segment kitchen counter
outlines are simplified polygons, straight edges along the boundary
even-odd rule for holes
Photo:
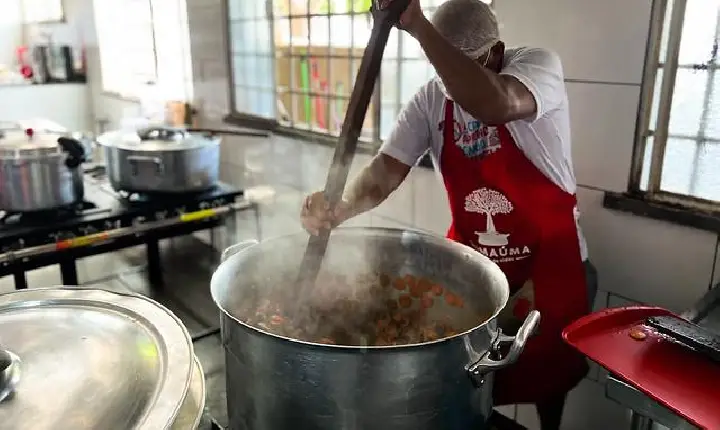
[[[606,388],[606,396],[633,411],[634,412],[631,425],[631,430],[651,430],[654,422],[672,429],[693,429],[697,428],[665,407],[654,401],[638,390],[612,375],[608,377]],[[720,336],[720,283],[711,290],[689,310],[682,314],[682,316],[699,325],[715,333]]]

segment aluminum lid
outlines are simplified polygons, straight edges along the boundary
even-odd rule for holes
[[[128,131],[116,131],[105,133],[98,138],[98,142],[102,145],[109,147],[116,147],[122,149],[136,151],[162,151],[185,150],[194,149],[209,146],[219,145],[220,139],[216,137],[210,137],[197,133],[191,133],[183,129],[167,127],[150,127],[144,129]]]
[[[58,138],[64,134],[57,132],[51,132],[30,128],[24,129],[18,126],[13,128],[0,128],[0,157],[4,158],[11,157],[20,157],[35,156],[59,154],[63,152],[62,148],[58,145]]]
[[[190,336],[179,320],[166,309],[150,299],[138,295],[114,293],[102,290],[73,287],[58,287],[10,292],[0,296],[0,345],[14,357],[13,364],[0,374],[0,427],[18,430],[40,430],[82,428],[113,430],[141,429],[154,430],[170,428],[188,392],[195,363]],[[3,390],[13,392],[10,396],[2,397]]]

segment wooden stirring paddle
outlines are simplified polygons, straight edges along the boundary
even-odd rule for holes
[[[324,190],[325,197],[332,212],[341,200],[364,121],[376,82],[380,73],[381,61],[391,30],[409,4],[411,0],[394,0],[386,8],[381,9],[377,0],[375,0],[371,11],[374,23],[369,41],[363,55],[356,80],[354,84],[341,132],[328,173]],[[324,257],[330,234],[330,230],[321,230],[318,235],[310,237],[301,265],[296,286],[300,299],[313,290]]]

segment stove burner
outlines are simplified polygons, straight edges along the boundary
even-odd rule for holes
[[[117,191],[117,194],[122,201],[132,204],[139,204],[151,202],[154,203],[166,203],[181,202],[189,200],[201,199],[207,196],[213,195],[218,188],[217,186],[213,186],[212,188],[200,191],[191,191],[180,193],[152,192]]]
[[[81,216],[84,212],[95,209],[98,207],[95,203],[88,201],[84,201],[70,206],[60,208],[40,211],[26,212],[10,212],[0,211],[0,224],[8,225],[13,224],[19,224],[23,222],[31,222],[55,220],[63,220]]]

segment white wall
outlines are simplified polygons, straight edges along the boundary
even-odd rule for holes
[[[0,118],[4,121],[17,121],[38,118],[49,120],[61,125],[69,130],[80,131],[91,131],[93,126],[88,100],[90,96],[87,86],[82,84],[49,84],[47,85],[18,85],[0,86]]]
[[[523,15],[515,11],[529,8],[528,3],[521,0],[504,0],[497,3],[498,13],[503,23],[503,37],[510,44],[537,44],[555,49],[563,59],[572,116],[574,162],[580,188],[578,195],[583,216],[582,223],[587,236],[592,258],[600,271],[601,289],[638,301],[654,303],[678,311],[685,309],[707,290],[712,278],[717,235],[605,209],[601,207],[603,191],[625,191],[629,174],[651,4],[650,0],[609,0],[602,2],[587,0],[545,0]]]
[[[85,84],[54,84],[53,85],[0,87],[0,99],[4,103],[0,112],[0,120],[12,120],[39,117],[50,119],[70,129],[87,131],[94,128],[94,111],[91,101],[91,93]],[[0,5],[0,64],[15,65],[15,47],[22,45],[31,45],[40,32],[51,32],[54,43],[67,44],[78,50],[83,42],[93,44],[95,40],[95,32],[92,14],[92,0],[65,0],[63,4],[65,9],[65,21],[61,23],[37,24],[22,24],[21,0],[1,0]],[[100,73],[96,70],[91,70],[89,74]]]
[[[2,0],[0,3],[0,65],[15,66],[15,49],[22,44],[22,30],[21,17],[20,0]]]

